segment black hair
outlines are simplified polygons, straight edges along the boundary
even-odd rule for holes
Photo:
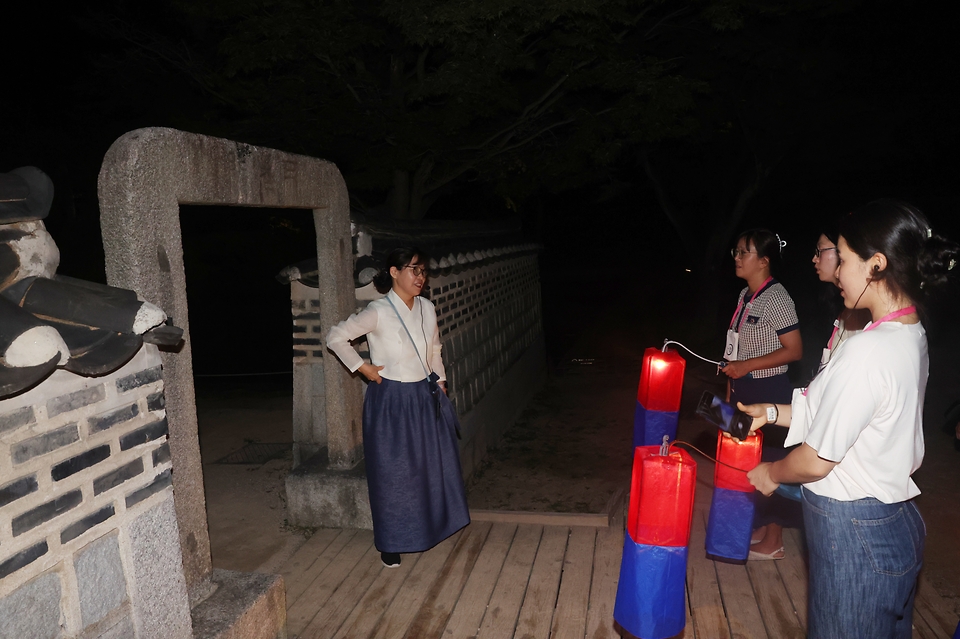
[[[749,229],[739,234],[737,241],[744,239],[747,249],[752,244],[756,251],[759,259],[768,258],[769,262],[771,275],[776,274],[779,268],[782,254],[782,248],[779,236],[767,229]]]
[[[869,203],[840,220],[840,234],[851,250],[864,261],[879,253],[886,257],[887,267],[881,271],[873,271],[872,278],[877,281],[884,281],[888,290],[895,296],[905,295],[923,311],[924,301],[934,289],[946,283],[960,253],[959,245],[934,233],[927,218],[916,208],[906,203],[890,199],[881,199]]]
[[[427,256],[422,251],[415,247],[400,247],[390,252],[387,257],[384,265],[373,279],[374,285],[378,292],[385,294],[391,290],[393,282],[390,273],[390,268],[394,267],[399,270],[413,263],[415,258],[417,258],[417,263],[427,264],[428,260]]]

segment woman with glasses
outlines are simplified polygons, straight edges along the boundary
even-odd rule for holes
[[[728,377],[728,399],[729,403],[788,402],[793,389],[787,375],[788,364],[802,358],[802,344],[794,302],[784,287],[772,277],[785,244],[772,232],[763,228],[742,232],[732,253],[738,277],[746,281],[747,285],[741,292],[727,334],[723,371]],[[782,540],[782,527],[800,527],[802,520],[799,504],[779,495],[757,502],[749,559],[782,559],[785,555]],[[772,461],[784,456],[785,429],[771,429],[764,437],[763,460]]]
[[[910,476],[920,467],[924,452],[922,413],[929,361],[926,334],[920,319],[926,300],[952,276],[960,248],[932,232],[928,220],[916,209],[899,201],[881,200],[869,204],[840,220],[838,281],[846,309],[867,309],[872,321],[859,333],[844,341],[806,389],[797,389],[790,403],[741,406],[754,419],[753,430],[770,423],[789,427],[788,443],[799,445],[783,460],[758,465],[747,477],[762,494],[770,494],[782,483],[800,483],[809,557],[808,638],[878,637],[910,639],[917,576],[922,564],[925,527],[914,500],[920,491]]]
[[[838,291],[839,283],[837,279],[837,270],[839,266],[839,257],[837,251],[837,242],[839,238],[839,233],[835,225],[824,230],[819,237],[814,252],[812,260],[818,279],[822,282],[831,284],[831,291],[829,305],[833,307],[833,300],[839,300]],[[840,305],[839,313],[834,321],[830,338],[823,350],[817,372],[823,369],[831,356],[843,341],[860,331],[869,320],[869,314],[863,309],[848,309]]]
[[[434,304],[420,296],[426,281],[427,262],[422,252],[412,247],[391,251],[384,267],[374,279],[375,288],[386,296],[369,303],[366,308],[330,329],[326,344],[351,372],[358,372],[371,382],[366,389],[363,411],[363,447],[376,546],[386,567],[400,566],[400,553],[423,552],[470,523],[457,442],[459,425],[454,407],[446,397],[445,376]],[[348,342],[366,334],[372,360],[367,364]]]

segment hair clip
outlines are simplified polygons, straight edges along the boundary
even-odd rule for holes
[[[928,227],[927,230],[927,237],[928,239],[932,237],[932,229]]]
[[[948,268],[947,269],[948,271],[953,270],[953,269],[956,265],[956,259],[951,259],[948,264]]]
[[[777,239],[780,251],[782,252],[782,249],[787,245],[786,241],[781,240],[779,234],[775,233],[774,234]]]

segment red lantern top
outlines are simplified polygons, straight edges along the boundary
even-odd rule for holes
[[[747,478],[746,473],[734,469],[751,470],[760,463],[762,451],[762,433],[758,430],[748,436],[746,440],[741,441],[731,437],[724,437],[721,430],[718,435],[717,459],[735,468],[731,468],[720,463],[716,464],[714,483],[714,487],[751,493],[755,490]]]
[[[637,400],[646,410],[670,412],[679,411],[685,367],[685,361],[675,350],[668,350],[664,352],[657,348],[652,347],[645,349],[637,396]]]
[[[662,546],[685,546],[689,543],[696,479],[696,463],[687,451],[674,448],[668,455],[660,456],[660,446],[641,446],[635,448],[627,531],[634,543]]]

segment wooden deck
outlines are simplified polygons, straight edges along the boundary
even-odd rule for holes
[[[383,568],[370,531],[324,529],[318,532],[281,568],[287,590],[289,639],[352,638],[407,639],[462,638],[493,639],[598,639],[631,636],[615,627],[613,613],[624,535],[623,500],[610,517],[500,514],[482,513],[469,526],[428,552],[403,556],[402,566],[392,569]],[[709,502],[711,466],[701,463],[687,574],[688,615],[686,628],[680,636],[686,639],[792,639],[806,636],[806,567],[797,530],[785,530],[787,559],[735,565],[713,562],[702,553]],[[914,615],[915,639],[951,639],[958,618],[922,578]]]

